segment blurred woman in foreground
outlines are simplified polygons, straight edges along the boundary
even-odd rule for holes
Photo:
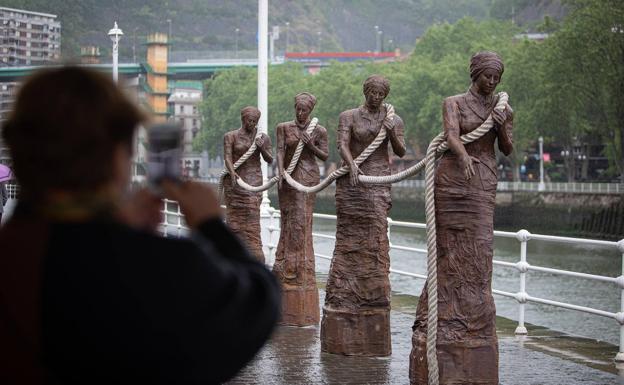
[[[178,201],[189,225],[198,236],[190,239],[166,239],[154,234],[159,216],[160,199],[143,190],[132,201],[125,198],[130,175],[133,135],[143,116],[106,76],[83,69],[68,67],[38,72],[22,86],[13,113],[3,128],[3,140],[8,144],[21,190],[19,203],[11,220],[0,233],[0,384],[56,383],[191,384],[220,383],[233,376],[263,345],[278,318],[280,293],[274,277],[261,263],[255,261],[221,221],[216,197],[210,188],[193,182],[162,183],[167,198]]]

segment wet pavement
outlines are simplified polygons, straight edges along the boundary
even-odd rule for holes
[[[416,297],[402,295],[393,297],[393,310],[391,316],[393,354],[389,358],[348,357],[320,352],[320,327],[278,327],[269,342],[249,365],[227,385],[270,384],[408,384],[408,360],[411,347],[411,327],[414,317],[414,308],[410,305],[416,303]],[[618,350],[614,345],[566,335],[538,327],[528,325],[530,337],[519,338],[512,335],[516,323],[498,316],[497,321],[500,357],[499,371],[501,385],[553,385],[594,384],[599,385],[624,384],[624,378],[619,376],[612,360]],[[321,305],[325,293],[321,290]]]

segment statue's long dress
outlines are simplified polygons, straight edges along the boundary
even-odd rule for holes
[[[273,270],[282,285],[282,318],[280,324],[297,326],[318,325],[320,316],[319,307],[319,297],[315,274],[315,260],[312,233],[315,194],[308,194],[295,190],[284,180],[278,193],[280,212],[280,236],[276,253],[276,258]],[[315,155],[305,144],[297,165],[290,175],[298,182],[306,186],[312,186],[320,182],[320,174]],[[284,167],[288,167],[299,141],[301,129],[293,122],[282,123],[285,144]],[[323,151],[327,152],[327,136],[326,129],[317,125],[311,135],[314,145]]]
[[[495,324],[496,311],[491,289],[493,254],[493,221],[497,180],[494,146],[496,134],[493,129],[479,139],[465,146],[467,153],[481,162],[474,164],[476,174],[470,180],[466,180],[457,156],[449,150],[445,153],[437,166],[435,178],[435,197],[437,242],[438,310],[437,354],[439,366],[440,384],[498,384],[498,348]],[[445,101],[444,116],[445,131],[450,127],[459,127],[461,135],[471,132],[483,123],[494,107],[496,100],[493,96],[487,100],[470,92],[449,98]],[[425,284],[418,306],[412,341],[413,346],[410,358],[410,383],[427,385],[427,364],[426,347],[428,298]]]
[[[253,255],[261,262],[265,262],[260,233],[260,206],[262,195],[258,192],[250,192],[237,185],[233,188],[230,177],[228,174],[224,180],[224,198],[226,206],[226,218],[228,226],[244,243]],[[251,157],[236,170],[237,174],[247,183],[254,186],[262,184],[262,176],[260,160],[260,152],[258,148]],[[227,132],[224,138],[224,155],[232,157],[232,163],[236,162],[247,150],[251,145],[251,140],[241,140],[236,131]],[[263,134],[265,147],[271,148],[271,143],[269,137]]]
[[[360,184],[352,186],[348,175],[337,179],[335,197],[337,218],[336,241],[328,278],[321,330],[321,347],[325,352],[349,355],[376,356],[387,356],[391,354],[390,322],[390,293],[389,270],[390,266],[387,216],[391,207],[391,184]],[[352,144],[358,142],[366,147],[373,141],[380,129],[386,112],[383,106],[379,116],[372,116],[364,107],[341,113],[339,125],[339,141],[350,140],[349,148],[353,149]],[[388,150],[388,137],[360,166],[362,173],[368,175],[389,175],[391,171]],[[403,122],[395,115],[395,133],[403,140]],[[354,159],[360,154],[350,150]]]

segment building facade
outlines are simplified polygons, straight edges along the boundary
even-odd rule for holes
[[[0,134],[3,123],[7,120],[12,108],[13,103],[16,95],[18,83],[16,82],[0,82]],[[8,164],[10,160],[8,149],[4,145],[2,141],[1,134],[0,136],[0,164]]]
[[[199,110],[202,99],[203,87],[202,82],[198,81],[173,81],[170,83],[171,93],[168,101],[170,110],[172,114],[170,119],[181,126],[183,134],[182,145],[182,170],[184,175],[190,177],[201,177],[205,176],[207,168],[207,154],[193,152],[193,141],[201,128],[201,115]]]
[[[0,64],[7,66],[18,66],[41,65],[56,62],[60,59],[61,47],[61,24],[56,15],[8,8],[0,6]]]

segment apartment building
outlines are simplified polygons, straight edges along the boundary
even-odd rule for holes
[[[40,65],[58,61],[61,53],[61,24],[56,15],[15,9],[0,6],[0,66],[21,66]]]

